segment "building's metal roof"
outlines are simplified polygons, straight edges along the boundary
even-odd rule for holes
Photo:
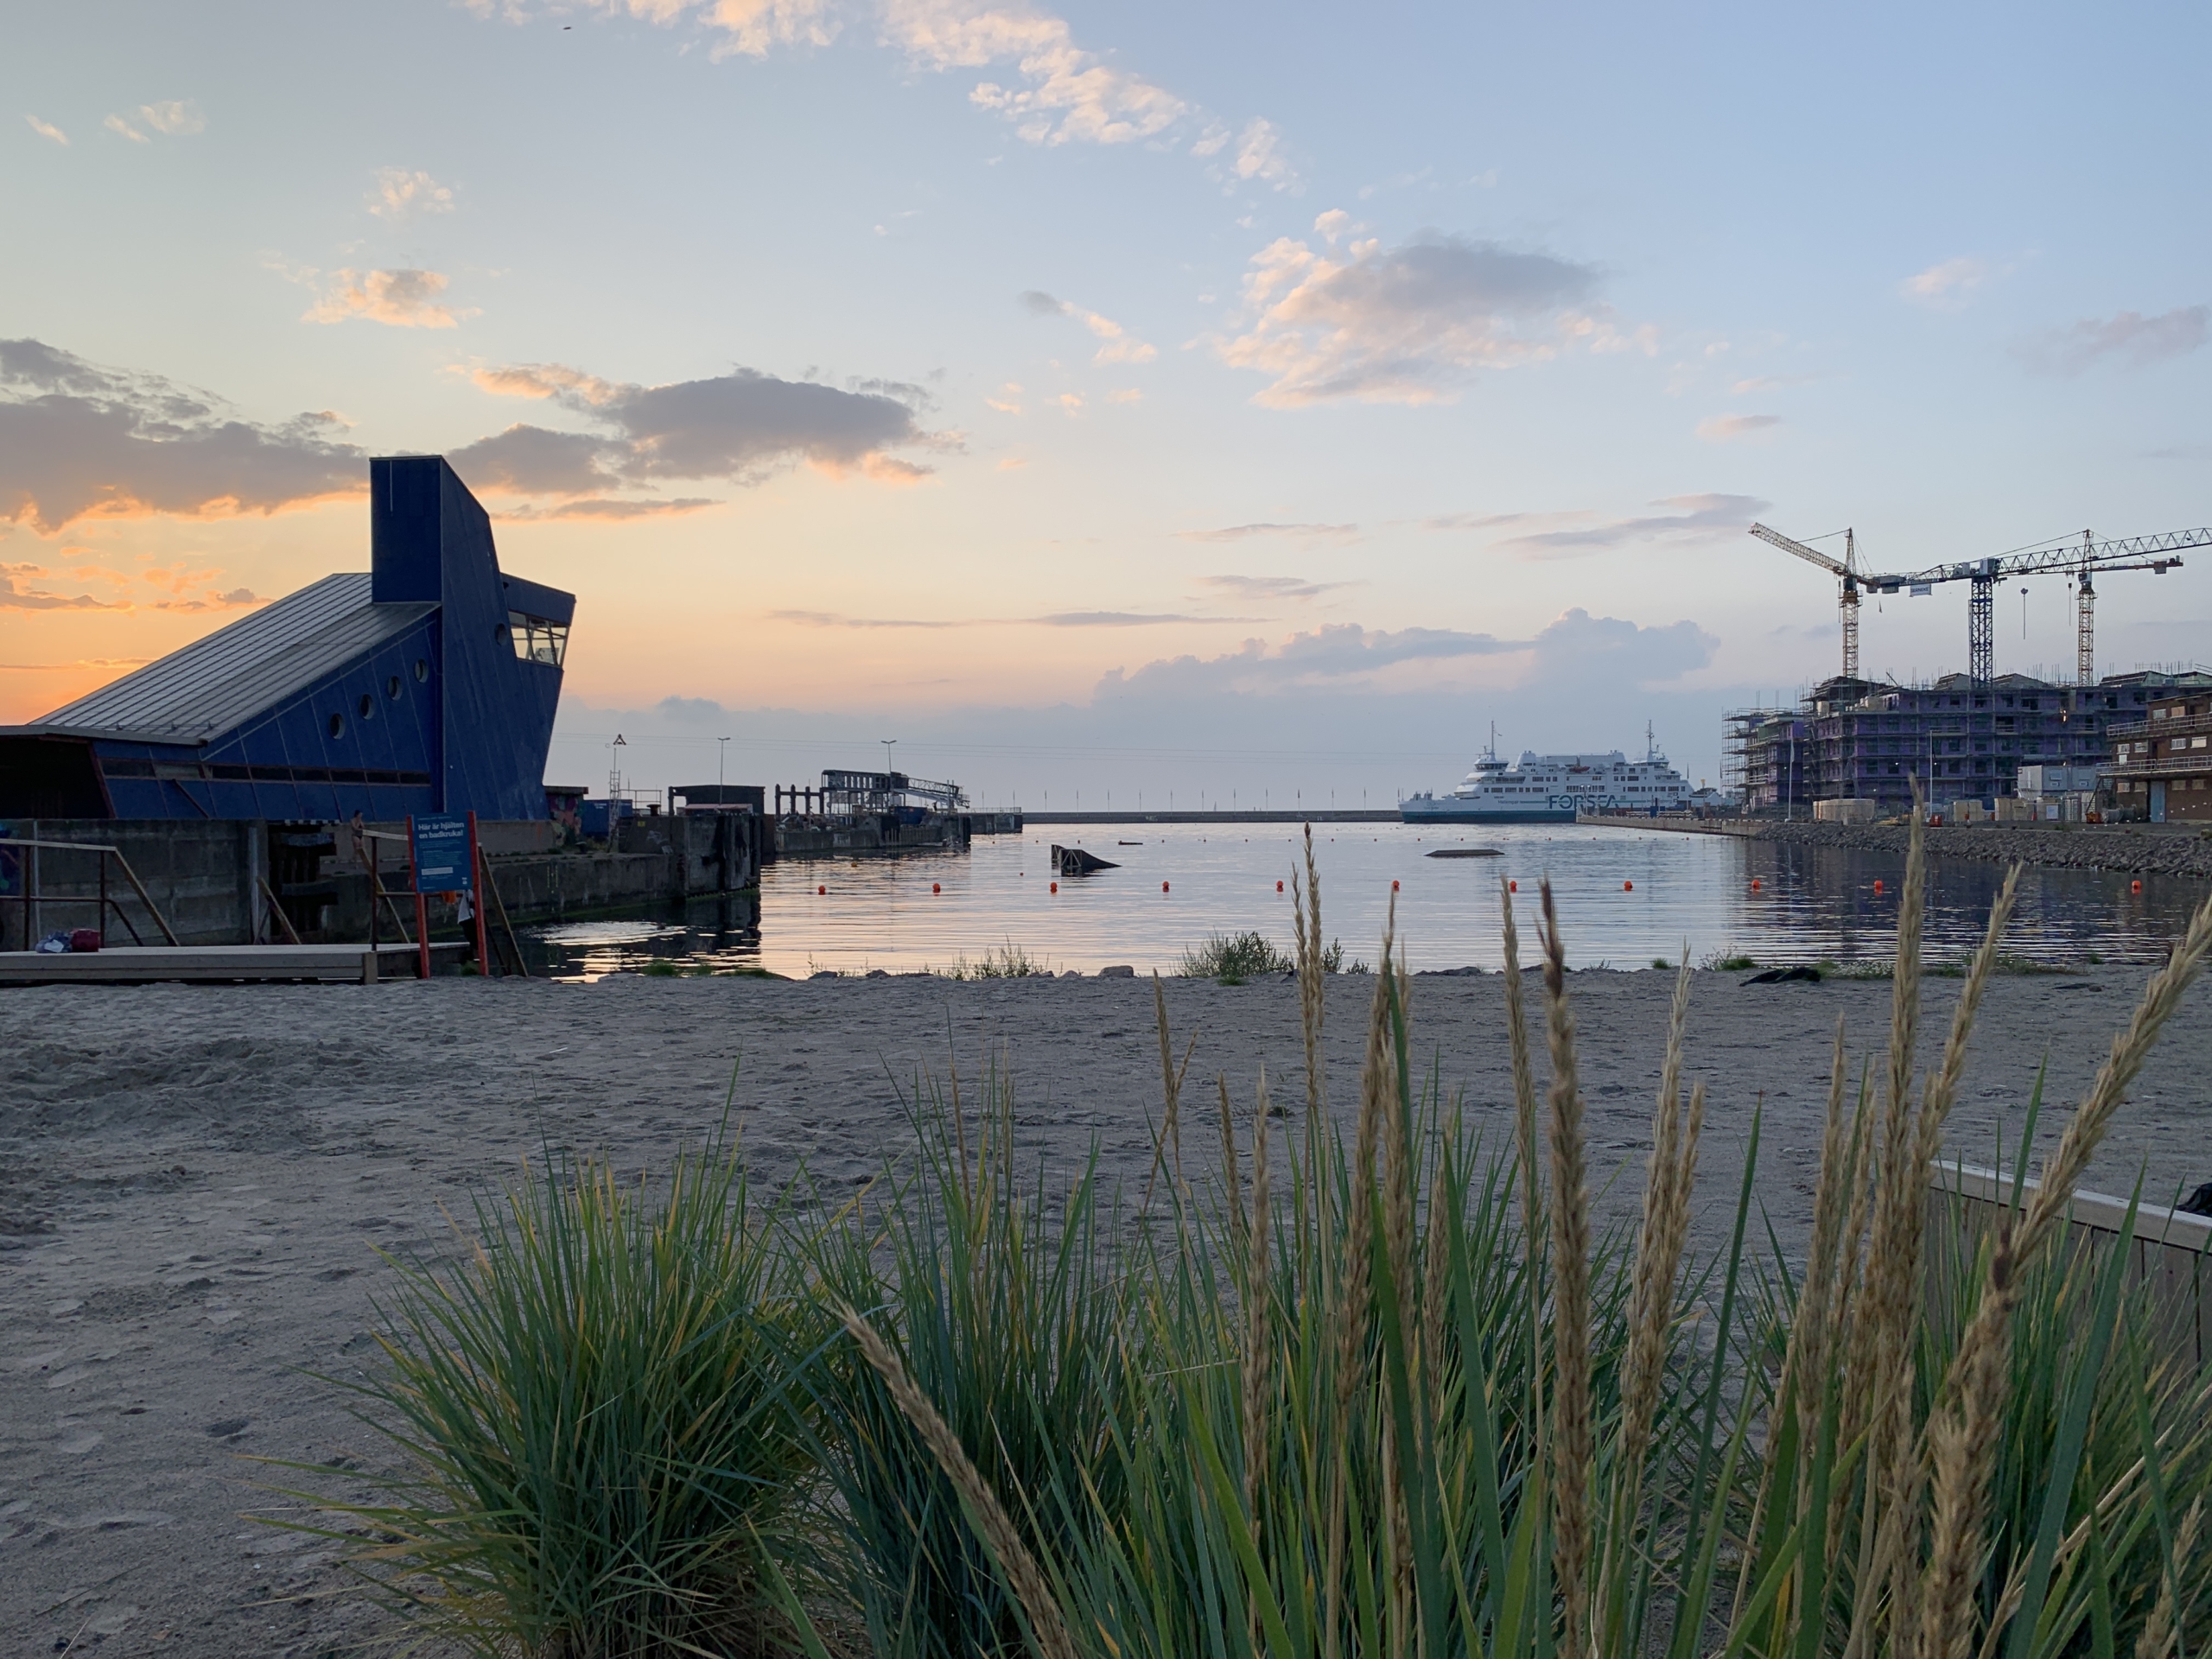
[[[349,662],[397,637],[436,610],[434,602],[373,604],[368,572],[332,575],[16,730],[191,745],[203,744],[283,702]]]

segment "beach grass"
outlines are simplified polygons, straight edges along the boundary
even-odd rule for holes
[[[2212,944],[2209,904],[2157,975],[2030,1189],[1966,1223],[1935,1180],[1981,999],[1998,974],[2017,881],[2006,881],[1929,1066],[1919,1060],[1924,856],[1916,824],[1900,912],[1886,1049],[1856,1058],[1837,1027],[1808,1237],[1785,1249],[1760,1212],[1759,1113],[1751,1104],[1724,1248],[1688,1249],[1708,1102],[1692,1070],[1691,973],[1678,970],[1632,1225],[1599,1227],[1571,976],[1547,886],[1528,1001],[1512,900],[1501,891],[1512,1090],[1494,1141],[1433,1067],[1419,1073],[1414,984],[1384,934],[1343,1135],[1322,1066],[1319,882],[1307,853],[1294,954],[1307,1063],[1296,1097],[1264,1075],[1187,1086],[1163,984],[1156,992],[1163,1073],[1151,1177],[1137,1194],[1023,1166],[1005,1070],[915,1098],[913,1154],[836,1206],[800,1188],[765,1227],[725,1154],[685,1161],[660,1199],[585,1169],[551,1170],[478,1216],[485,1245],[462,1270],[403,1273],[383,1375],[365,1398],[418,1471],[381,1505],[338,1508],[385,1530],[363,1559],[437,1626],[490,1654],[739,1653],[758,1640],[892,1655],[1040,1655],[1051,1659],[2166,1659],[2203,1644],[2207,1567],[2196,1548],[2212,1471],[2212,1412],[2193,1351],[2177,1356],[2160,1285],[2068,1232],[2066,1199]],[[2039,1087],[2016,1111],[2018,1165],[2046,1112]]]
[[[971,981],[1052,976],[1054,971],[1046,958],[1033,956],[1025,949],[1008,941],[971,961],[963,955],[957,957],[950,968],[936,971],[943,977],[957,981]]]
[[[1292,971],[1295,963],[1256,929],[1210,936],[1199,944],[1185,950],[1175,972],[1181,977],[1214,979],[1224,984],[1242,985],[1255,978]]]

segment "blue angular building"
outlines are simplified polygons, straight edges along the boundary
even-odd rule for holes
[[[244,819],[393,821],[413,814],[474,811],[486,819],[543,819],[547,810],[543,783],[574,606],[573,594],[501,573],[487,514],[441,456],[406,456],[371,461],[371,570],[330,575],[28,725],[0,728],[0,818]]]

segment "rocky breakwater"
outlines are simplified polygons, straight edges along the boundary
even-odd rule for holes
[[[2189,826],[1986,824],[1932,827],[1925,832],[1929,855],[2144,874],[2155,874],[2212,880],[2212,842]],[[1905,855],[1910,831],[1904,825],[1865,825],[1783,822],[1733,824],[1729,830],[1761,840]]]

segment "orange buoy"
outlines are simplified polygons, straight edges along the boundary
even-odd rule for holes
[[[1877,878],[1872,884],[1873,891],[1878,895],[1881,894],[1885,889],[1884,881]]]
[[[1275,885],[1276,890],[1279,893],[1282,893],[1285,889],[1283,881],[1279,880]]]
[[[2139,879],[2131,882],[2131,893],[2139,894],[2142,890],[2142,883]]]
[[[1170,885],[1168,881],[1163,880],[1162,886],[1162,890],[1163,893],[1170,892]]]
[[[1632,880],[1624,880],[1623,886],[1623,891],[1627,892],[1633,891],[1633,884]]]
[[[1751,887],[1753,892],[1760,891],[1761,886],[1760,879],[1755,878],[1751,880]]]
[[[821,885],[817,884],[817,896],[826,895],[826,885]]]
[[[933,894],[942,893],[941,884],[933,882],[932,885],[932,891]]]
[[[1058,883],[1056,880],[1050,883],[1050,892],[1056,894],[1058,891]]]
[[[1517,893],[1517,880],[1509,880],[1509,893]]]
[[[1394,893],[1400,890],[1400,883],[1397,880],[1394,879],[1392,882],[1392,890]]]

